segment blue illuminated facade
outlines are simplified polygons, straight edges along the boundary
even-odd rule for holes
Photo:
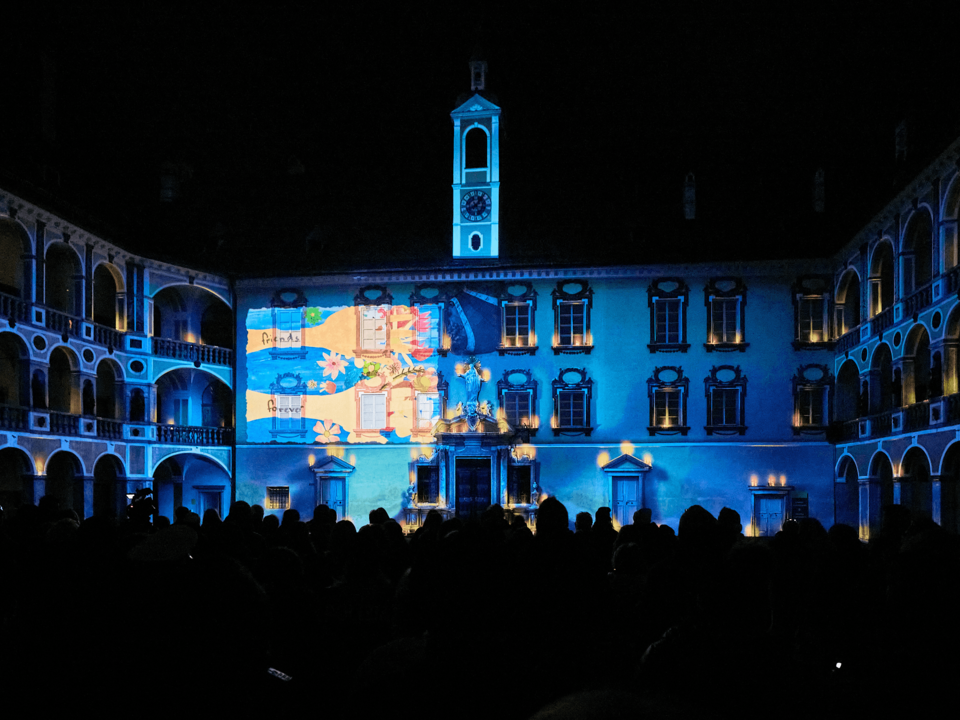
[[[960,365],[958,140],[832,257],[811,260],[633,265],[522,266],[500,262],[500,108],[485,96],[485,64],[473,63],[471,96],[454,111],[452,252],[448,267],[383,271],[358,267],[349,272],[233,280],[135,256],[39,206],[0,189],[0,299],[6,325],[0,333],[0,491],[5,507],[53,494],[83,517],[122,510],[127,495],[142,487],[154,488],[162,515],[180,506],[225,513],[233,499],[264,505],[269,513],[295,507],[307,518],[320,502],[360,524],[378,506],[412,529],[432,510],[468,517],[495,502],[533,523],[541,499],[556,495],[574,515],[608,505],[621,525],[641,506],[675,528],[684,509],[697,503],[715,514],[725,505],[739,512],[749,535],[772,535],[791,516],[858,525],[862,539],[877,531],[881,505],[896,501],[956,531],[960,516]],[[685,214],[694,217],[695,195],[685,192]]]

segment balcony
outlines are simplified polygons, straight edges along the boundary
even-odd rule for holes
[[[211,345],[204,345],[154,337],[152,341],[153,355],[160,357],[164,357],[187,361],[196,364],[210,364],[231,366],[233,352],[229,349]]]
[[[11,321],[28,322],[28,312],[29,304],[19,298],[2,293],[0,293],[0,315]]]
[[[903,318],[912,317],[932,304],[932,283],[928,283],[908,297],[903,302]]]
[[[232,445],[234,437],[234,428],[191,426],[165,425],[157,425],[157,439],[159,443],[199,446],[215,446]]]
[[[846,352],[857,345],[860,340],[860,325],[840,337],[836,342],[835,350],[838,354]]]
[[[894,324],[893,308],[891,307],[884,310],[873,317],[871,321],[871,329],[873,335],[879,335]]]
[[[80,416],[67,413],[57,412],[50,411],[49,416],[51,434],[60,435],[68,435],[73,436],[80,435]]]
[[[930,426],[930,413],[928,401],[923,401],[904,408],[904,431],[907,432],[924,429]]]
[[[29,410],[23,407],[0,405],[0,429],[9,430],[24,430],[27,428],[28,414]]]

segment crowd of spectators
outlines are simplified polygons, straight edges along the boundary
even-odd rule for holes
[[[740,515],[726,507],[716,517],[699,505],[685,510],[675,530],[652,522],[649,509],[636,512],[633,524],[615,530],[608,507],[570,519],[560,499],[549,497],[539,506],[535,531],[496,504],[474,520],[446,519],[435,511],[411,534],[379,507],[360,528],[322,504],[306,522],[292,509],[280,518],[238,501],[222,521],[215,510],[200,516],[181,506],[172,520],[156,516],[148,494],[137,499],[123,521],[97,516],[82,520],[47,497],[0,517],[0,672],[9,708],[15,695],[47,707],[162,708],[181,714],[197,711],[277,712],[308,708],[315,717],[538,718],[837,715],[919,708],[946,694],[956,669],[960,622],[960,549],[957,537],[897,506],[886,507],[881,533],[864,544],[851,526],[824,527],[816,520],[788,521],[774,538],[743,538]]]

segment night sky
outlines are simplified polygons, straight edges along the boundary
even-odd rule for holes
[[[556,4],[528,8],[450,2],[429,14],[409,4],[298,4],[250,13],[223,2],[177,10],[162,7],[91,10],[74,5],[12,11],[3,48],[5,73],[3,183],[132,250],[224,271],[295,274],[347,268],[444,265],[450,252],[452,108],[469,87],[468,59],[478,49],[488,61],[491,98],[503,107],[501,255],[505,262],[629,262],[821,255],[836,249],[960,131],[955,75],[957,11],[938,16],[877,9],[875,4],[834,3],[822,12],[806,2],[789,11],[772,2],[746,10],[670,2],[668,10],[646,2],[619,12],[597,2],[563,13]],[[172,163],[183,178],[177,202],[159,203],[161,164]],[[697,221],[683,221],[681,184],[689,171],[697,175]],[[813,175],[819,166],[825,169],[827,213],[812,212]],[[894,127],[908,119],[908,164],[894,164]]]

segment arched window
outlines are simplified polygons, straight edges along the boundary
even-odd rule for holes
[[[118,330],[118,311],[117,298],[118,284],[113,274],[105,264],[99,264],[94,272],[94,314],[93,318],[95,323]]]
[[[68,314],[78,316],[82,315],[82,275],[79,257],[69,244],[62,242],[51,244],[46,253],[46,304],[55,310]]]
[[[21,227],[14,221],[4,219],[0,221],[0,257],[4,258],[4,262],[0,263],[0,292],[23,298],[24,278],[22,256],[29,251],[29,243]]]
[[[882,342],[875,351],[871,362],[870,381],[870,414],[887,412],[895,407],[895,399],[893,389],[893,379],[892,356],[889,346]]]
[[[885,241],[878,244],[874,251],[870,269],[869,283],[870,289],[870,313],[872,317],[892,307],[894,300],[894,259],[892,247],[889,242]]]
[[[465,169],[484,169],[488,168],[488,137],[485,131],[477,126],[469,130],[466,134],[464,142],[465,164]]]
[[[860,284],[859,277],[853,269],[848,269],[840,279],[836,296],[835,315],[836,336],[842,335],[856,327],[860,324]]]
[[[836,394],[835,419],[840,422],[856,419],[859,414],[859,406],[860,384],[858,367],[854,361],[849,360],[841,367],[836,379]]]
[[[907,336],[904,349],[904,404],[909,405],[922,402],[929,399],[931,390],[931,360],[929,336],[926,329],[923,325],[918,324],[913,327]]]
[[[902,257],[902,263],[904,295],[909,295],[929,282],[932,276],[932,238],[933,226],[931,217],[926,208],[921,208],[911,217],[904,234]]]

